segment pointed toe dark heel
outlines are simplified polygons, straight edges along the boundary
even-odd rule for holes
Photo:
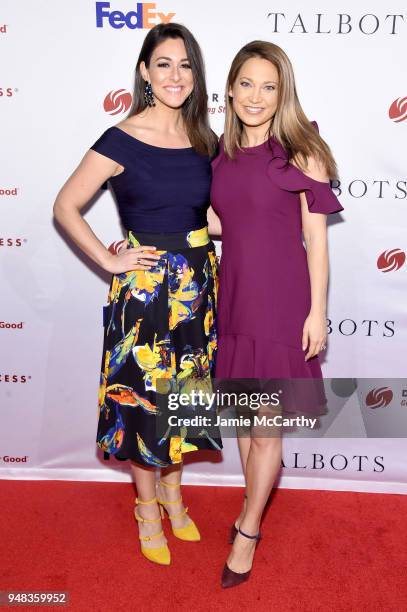
[[[251,573],[251,569],[246,572],[242,573],[238,573],[231,570],[227,564],[225,563],[222,574],[221,580],[221,584],[222,588],[228,588],[233,587],[245,582],[249,579]],[[252,540],[256,540],[256,547],[261,538],[260,532],[256,535],[252,536],[245,533],[240,528],[236,530],[235,537],[239,533],[243,536],[247,538]],[[231,532],[232,535],[232,529]]]
[[[243,573],[237,573],[233,571],[228,567],[227,563],[225,563],[222,574],[221,583],[222,588],[228,588],[236,586],[248,580],[249,576],[250,576],[251,570],[247,572]]]

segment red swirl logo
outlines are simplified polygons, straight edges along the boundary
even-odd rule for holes
[[[399,247],[394,249],[385,251],[378,257],[377,264],[378,269],[384,272],[388,272],[400,269],[406,260],[406,255]]]
[[[117,255],[119,251],[122,246],[126,241],[125,239],[122,240],[113,242],[108,248],[109,252],[115,255]]]
[[[393,398],[393,393],[391,389],[387,387],[383,387],[376,389],[372,389],[367,395],[365,401],[367,407],[374,409],[385,406],[389,405]]]
[[[104,100],[103,106],[105,111],[111,115],[114,115],[125,112],[129,109],[132,102],[132,94],[124,89],[120,89],[118,90],[113,90],[108,93]]]
[[[389,109],[388,113],[390,118],[395,122],[400,122],[404,121],[407,117],[407,97],[402,97],[394,100]]]

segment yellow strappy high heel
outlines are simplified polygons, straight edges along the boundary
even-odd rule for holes
[[[185,541],[196,542],[200,541],[201,537],[197,527],[193,520],[189,517],[190,522],[187,526],[180,528],[176,528],[171,524],[173,534],[178,538]],[[171,521],[175,518],[178,518],[186,514],[187,514],[188,508],[186,508],[181,512],[174,515],[170,515],[165,505],[178,503],[182,501],[181,495],[176,501],[168,501],[160,500],[157,496],[157,500],[159,505],[162,518],[164,518],[164,511],[165,509]],[[174,489],[176,488],[180,488],[180,484],[169,484],[160,480],[159,482],[162,486]]]
[[[162,529],[159,533],[148,536],[139,536],[142,554],[149,560],[158,564],[169,565],[171,560],[170,550],[166,544],[158,548],[147,548],[143,546],[142,541],[150,541],[165,534]],[[161,521],[161,518],[155,519],[146,519],[140,516],[137,512],[136,506],[134,509],[134,516],[137,521],[143,523],[157,523]],[[158,501],[156,497],[148,501],[143,501],[137,498],[135,501],[137,505],[148,505]],[[160,514],[161,512],[161,505],[160,507]]]

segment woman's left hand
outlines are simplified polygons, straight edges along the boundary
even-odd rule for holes
[[[306,361],[313,357],[326,348],[327,328],[326,319],[324,315],[311,312],[305,321],[303,329],[302,344],[302,349],[305,351],[308,347],[308,351],[305,357]]]

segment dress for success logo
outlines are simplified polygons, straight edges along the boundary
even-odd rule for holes
[[[399,98],[393,101],[388,112],[390,120],[391,118],[395,122],[400,122],[404,121],[407,117],[407,96],[405,97]]]
[[[10,322],[0,321],[0,329],[23,329],[24,325],[24,322]]]
[[[110,2],[96,2],[96,27],[101,28],[106,24],[115,29],[120,29],[124,27],[131,29],[140,29],[145,28],[150,29],[159,23],[168,23],[175,15],[175,13],[164,13],[157,11],[155,3],[135,3],[135,10],[125,13],[119,10],[110,10]]]
[[[22,238],[13,238],[7,237],[9,238],[0,237],[0,247],[20,247],[27,242],[27,240]]]
[[[26,463],[28,458],[28,456],[27,455],[18,457],[19,456],[12,456],[6,455],[2,457],[0,457],[0,459],[5,463]]]
[[[31,375],[25,375],[6,373],[0,373],[0,383],[20,383],[24,384],[31,380]]]
[[[10,98],[8,97],[13,97],[14,94],[18,92],[18,90],[17,88],[9,87],[0,87],[0,99],[1,97],[5,97]]]
[[[17,187],[11,188],[1,188],[0,186],[0,197],[3,196],[17,196],[18,194],[18,189]]]
[[[388,387],[382,387],[377,389],[372,389],[367,395],[365,401],[367,407],[374,409],[385,406],[389,405],[393,398],[393,391]]]
[[[388,272],[392,271],[399,270],[406,260],[406,255],[399,247],[394,249],[384,251],[379,257],[377,261],[377,268],[383,272]]]
[[[111,115],[114,115],[125,112],[129,109],[132,102],[132,94],[124,89],[119,89],[110,91],[106,96],[104,100],[103,106],[105,111]]]

